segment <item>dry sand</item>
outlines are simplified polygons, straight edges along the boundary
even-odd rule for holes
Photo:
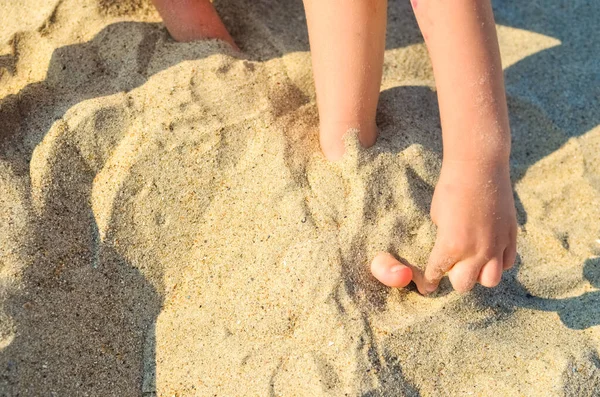
[[[427,213],[440,164],[440,131],[432,73],[425,48],[407,2],[390,2],[388,44],[378,122],[382,135],[371,150],[361,150],[350,136],[347,157],[339,165],[326,162],[318,150],[316,106],[301,1],[218,1],[217,7],[245,55],[213,41],[182,44],[171,41],[152,8],[143,1],[77,0],[0,1],[0,45],[0,396],[455,396],[600,396],[600,77],[600,41],[593,38],[600,12],[593,0],[530,2],[498,0],[495,5],[505,69],[513,135],[512,173],[519,211],[519,261],[496,289],[477,288],[465,296],[453,292],[446,281],[438,295],[426,299],[413,290],[390,290],[376,283],[366,270],[374,253],[383,249],[422,266],[436,235]]]

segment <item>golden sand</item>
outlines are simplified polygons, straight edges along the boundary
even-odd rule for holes
[[[600,387],[600,123],[597,73],[598,43],[566,40],[600,17],[591,4],[584,19],[575,4],[565,11],[560,0],[547,1],[544,18],[532,19],[533,5],[500,3],[496,11],[506,76],[513,137],[512,173],[519,211],[518,263],[495,289],[476,288],[469,294],[457,295],[446,281],[437,296],[426,298],[411,290],[391,290],[376,283],[367,270],[374,253],[383,249],[422,267],[436,236],[428,212],[441,161],[440,127],[432,71],[408,2],[390,1],[388,42],[378,120],[381,135],[373,149],[361,149],[351,134],[347,138],[348,155],[340,163],[328,163],[318,150],[316,107],[302,4],[298,1],[219,1],[216,5],[244,55],[214,41],[181,44],[171,40],[151,7],[144,1],[75,0],[51,1],[28,0],[18,4],[0,1],[0,222],[0,395],[177,396],[596,396]]]

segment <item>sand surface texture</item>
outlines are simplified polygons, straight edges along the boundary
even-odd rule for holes
[[[426,298],[413,291],[384,289],[369,274],[368,265],[375,252],[385,249],[422,267],[434,242],[435,229],[427,215],[441,160],[440,126],[433,77],[427,53],[407,1],[390,1],[388,41],[378,119],[381,135],[375,147],[364,151],[349,137],[347,157],[339,164],[326,163],[318,148],[316,107],[303,9],[300,0],[225,0],[215,3],[244,55],[214,41],[180,44],[170,39],[153,8],[143,1],[79,0],[0,0],[0,396],[600,396],[600,138],[600,40],[593,38],[600,14],[595,0],[529,2],[502,0],[494,1],[504,62],[513,136],[512,173],[519,216],[518,263],[495,289],[476,288],[466,295],[455,294],[446,280],[437,296]]]

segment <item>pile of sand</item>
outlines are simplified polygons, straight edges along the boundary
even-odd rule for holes
[[[45,2],[28,0],[27,7],[0,2],[0,14],[11,16],[0,34],[0,395],[289,396],[596,395],[600,389],[600,241],[600,134],[598,66],[600,49],[580,32],[600,17],[590,2],[580,1],[565,12],[559,0],[548,2],[540,19],[534,6],[506,0],[495,3],[506,71],[513,136],[512,168],[520,219],[518,264],[495,290],[478,287],[467,295],[457,295],[446,281],[437,295],[426,299],[413,290],[391,290],[376,283],[367,268],[374,253],[382,249],[422,266],[436,237],[427,213],[440,166],[440,126],[430,64],[407,2],[390,2],[388,45],[378,120],[381,134],[376,146],[364,151],[350,135],[346,159],[328,164],[318,150],[315,98],[301,1],[220,1],[216,5],[245,55],[237,54],[219,42],[175,43],[169,38],[153,10],[144,1],[70,0]]]

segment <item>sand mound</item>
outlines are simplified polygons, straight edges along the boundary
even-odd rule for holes
[[[391,290],[380,285],[368,274],[368,262],[378,250],[386,250],[415,264],[424,264],[436,234],[427,214],[441,161],[440,127],[429,62],[406,4],[391,3],[389,40],[378,123],[382,133],[375,147],[364,151],[349,134],[347,155],[341,163],[328,163],[318,151],[317,116],[301,6],[298,2],[217,3],[247,59],[218,42],[174,43],[142,0],[115,8],[115,1],[59,2],[41,31],[24,24],[1,55],[0,160],[0,395],[254,395],[291,396],[594,395],[599,388],[600,260],[600,127],[587,116],[577,121],[560,110],[572,105],[576,117],[592,112],[594,87],[553,110],[545,107],[547,91],[533,91],[527,76],[548,66],[544,60],[531,67],[525,61],[562,46],[541,27],[529,36],[521,22],[499,28],[506,63],[514,142],[512,163],[520,220],[518,264],[496,289],[477,288],[466,296],[454,293],[446,282],[435,298],[424,298],[412,290]],[[572,68],[593,64],[574,57]],[[548,7],[550,15],[563,13],[558,7]]]

